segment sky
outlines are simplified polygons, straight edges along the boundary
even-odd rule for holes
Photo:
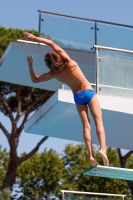
[[[60,0],[11,0],[13,1],[5,0],[0,0],[0,26],[7,28],[31,29],[38,30],[39,14],[37,11],[39,10],[74,16],[93,19],[100,20],[117,23],[129,25],[133,25],[133,0],[74,0],[66,0],[68,1]],[[18,155],[25,151],[28,152],[32,150],[42,137],[42,136],[31,135],[23,132],[20,141],[18,149]],[[61,139],[49,138],[46,142],[41,145],[40,152],[45,148],[49,149],[52,148],[59,153],[63,153],[64,146],[69,143],[75,144],[74,145],[79,143]],[[11,125],[9,119],[5,117],[0,113],[0,120],[7,128],[9,130],[11,129]],[[7,141],[5,137],[0,130],[0,145],[1,145],[9,150],[9,146]]]

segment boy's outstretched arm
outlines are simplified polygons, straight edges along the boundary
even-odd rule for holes
[[[62,57],[64,59],[68,61],[70,60],[70,58],[66,52],[60,47],[51,40],[45,38],[37,37],[30,33],[26,32],[24,33],[24,37],[27,41],[28,40],[34,41],[39,43],[43,43],[51,47],[55,52],[60,54]]]
[[[50,71],[47,73],[42,74],[38,76],[36,75],[33,69],[33,57],[32,56],[28,56],[27,59],[28,64],[29,66],[29,70],[32,81],[32,82],[36,83],[50,80],[56,77],[56,74],[54,72]]]

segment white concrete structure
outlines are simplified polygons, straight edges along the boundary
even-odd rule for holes
[[[69,90],[58,90],[31,118],[27,121],[24,128],[26,132],[36,134],[46,135],[52,137],[67,139],[77,141],[83,141],[82,129],[82,125],[79,117],[76,110],[73,98],[73,93]],[[110,96],[97,95],[100,104],[102,109],[104,125],[105,127],[107,143],[107,146],[116,147],[120,147],[118,148],[133,150],[133,107],[130,106],[133,105],[133,99],[127,99]],[[94,123],[91,116],[92,134],[93,144],[98,144],[98,140],[96,134]]]

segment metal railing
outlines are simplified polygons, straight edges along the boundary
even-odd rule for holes
[[[95,50],[99,50],[100,49],[113,51],[126,53],[133,54],[133,51],[122,49],[115,48],[102,46],[96,45],[92,46],[97,49]]]
[[[69,28],[70,32],[69,31],[70,36],[73,32],[73,31],[71,33],[71,30],[70,25],[73,20],[76,20],[72,26],[73,29],[81,30],[80,29],[80,28],[82,29],[81,25],[85,22],[89,22],[91,23],[91,27],[89,29],[88,23],[87,23],[88,29],[84,30],[84,27],[82,31],[87,31],[88,33],[93,30],[94,30],[93,34],[94,32],[93,38],[94,42],[91,48],[92,49],[94,44],[95,45],[110,46],[115,45],[115,42],[114,44],[112,39],[112,45],[107,45],[110,44],[110,37],[116,38],[114,39],[117,41],[119,41],[121,36],[122,46],[122,48],[127,49],[131,49],[123,47],[123,40],[126,44],[126,42],[124,38],[126,37],[127,40],[131,40],[133,45],[133,40],[131,30],[133,31],[133,26],[131,25],[122,24],[118,23],[111,22],[100,20],[95,19],[87,18],[62,14],[57,13],[38,10],[39,14],[39,19],[38,34],[40,37],[41,31],[41,29],[44,24],[45,27],[45,23],[48,19],[45,20],[45,17],[48,16],[49,16],[49,18],[52,16],[56,18],[57,17],[58,17],[57,21],[55,21],[57,28],[58,29],[60,29],[60,34],[63,30],[61,25],[58,26],[59,18],[63,18],[64,20],[63,27],[67,26],[66,20],[65,19],[69,20]],[[118,37],[115,37],[118,32],[117,30],[118,28],[122,28],[120,31],[122,30],[122,33],[119,38],[118,40]],[[78,28],[77,26],[76,28],[75,23],[77,20],[80,24]],[[103,44],[103,41],[101,41],[101,37],[103,37],[102,40],[106,40],[105,44]],[[46,26],[52,26],[53,24],[48,23]],[[100,34],[106,34],[107,38],[103,35]],[[112,32],[111,36],[110,34],[110,29]],[[131,47],[131,44],[129,44],[127,45]],[[63,35],[65,33],[62,33],[62,37]],[[83,35],[81,34],[80,36],[82,37]],[[87,43],[88,39],[88,37],[86,41]],[[120,47],[118,46],[113,46],[116,47]],[[43,16],[45,16],[44,19]],[[55,30],[56,29],[52,30],[55,31]],[[47,33],[46,29],[45,30]],[[78,32],[77,30],[76,33]],[[127,38],[126,36],[127,33]],[[92,41],[92,38],[91,39]]]
[[[99,49],[111,51],[120,52],[124,53],[133,54],[133,51],[121,49],[108,47],[96,45],[92,46],[96,49],[96,93],[98,93],[99,89],[101,86],[107,86],[106,87],[121,89],[126,90],[128,89],[127,88],[111,86],[103,85],[100,84],[100,87],[99,86],[99,61],[102,61],[102,57],[99,57]],[[128,90],[133,91],[133,89],[131,89],[129,88]]]
[[[129,54],[133,54],[133,36],[132,38],[133,32],[133,26],[129,25],[122,24],[104,21],[86,18],[55,13],[38,10],[39,14],[39,36],[48,38],[54,41],[60,46],[65,49],[67,49],[95,53],[96,57],[96,62],[94,67],[96,71],[95,74],[95,80],[92,84],[96,91],[96,93],[113,95],[117,96],[117,94],[121,96],[129,97],[133,98],[133,82],[132,82],[129,74],[129,80],[124,78],[124,70],[127,69],[124,65],[123,69],[119,67],[121,74],[118,78],[120,81],[112,83],[113,78],[109,77],[110,83],[107,82],[106,77],[107,69],[106,71],[104,62],[99,63],[102,59],[99,53],[101,51],[113,51],[121,53]],[[133,58],[131,58],[131,62],[127,64],[129,64],[131,73],[133,73],[132,68],[133,70],[132,63]],[[102,66],[100,69],[100,85],[99,82],[99,65]],[[110,71],[115,74],[114,66]],[[122,84],[119,82],[123,79],[124,80]],[[102,78],[101,73],[105,75]],[[122,62],[125,62],[124,58]],[[109,63],[106,64],[109,65]],[[118,74],[118,68],[117,71]]]
[[[113,197],[121,197],[122,200],[124,200],[126,196],[127,195],[121,194],[116,194],[102,193],[87,192],[76,191],[62,190],[61,189],[62,196],[62,200],[65,200],[65,194],[75,194],[86,195],[97,196],[101,196],[110,197],[108,196]]]
[[[50,12],[39,10],[36,11],[40,13],[39,14],[43,13],[53,15],[64,17],[76,19],[84,20],[89,21],[102,23],[107,24],[118,26],[126,27],[129,28],[133,28],[133,26],[131,25],[122,24],[118,23],[110,22],[100,20],[88,18],[86,18],[75,16],[68,15],[62,14],[51,12]]]

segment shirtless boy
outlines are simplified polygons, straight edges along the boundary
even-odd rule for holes
[[[82,122],[83,128],[83,134],[85,143],[89,153],[90,161],[90,162],[93,167],[99,164],[94,156],[92,145],[91,134],[91,129],[90,122],[88,114],[88,106],[89,108],[95,123],[97,135],[99,140],[100,148],[99,153],[103,160],[104,165],[108,167],[109,163],[106,152],[106,144],[104,127],[103,125],[101,109],[94,91],[91,85],[85,77],[78,65],[74,60],[72,60],[66,52],[52,41],[48,39],[37,37],[32,34],[25,32],[24,35],[25,39],[28,40],[34,41],[39,43],[43,43],[50,46],[53,50],[53,52],[49,52],[45,55],[44,59],[47,66],[50,70],[48,73],[45,73],[38,76],[35,73],[33,69],[33,60],[32,56],[27,56],[27,60],[29,67],[30,74],[32,81],[36,83],[38,82],[47,81],[54,78],[58,80],[59,81],[64,83],[70,87],[73,93],[76,106],[78,112]]]

